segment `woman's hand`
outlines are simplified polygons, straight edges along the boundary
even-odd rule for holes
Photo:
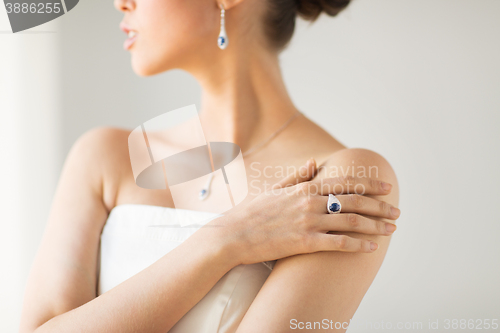
[[[229,237],[239,264],[248,264],[279,259],[298,254],[328,251],[360,252],[369,253],[375,251],[379,245],[371,241],[337,234],[332,234],[328,232],[353,232],[377,235],[391,235],[397,227],[393,224],[374,219],[369,217],[383,218],[396,220],[400,210],[385,202],[354,193],[361,193],[369,195],[387,195],[391,189],[391,185],[371,178],[358,178],[349,176],[316,180],[312,179],[316,171],[315,161],[311,159],[296,173],[283,179],[269,190],[261,194],[241,209],[228,213],[225,219],[216,221],[227,227],[224,237]],[[328,214],[327,209],[328,194],[335,194],[342,206],[341,214]]]

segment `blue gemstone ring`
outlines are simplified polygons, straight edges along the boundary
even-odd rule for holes
[[[340,202],[335,195],[331,194],[329,194],[329,196],[327,204],[327,209],[328,213],[332,214],[336,214],[340,213],[341,209],[341,204]]]

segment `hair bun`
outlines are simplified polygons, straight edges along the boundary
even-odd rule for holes
[[[349,5],[350,0],[296,0],[298,5],[297,10],[298,15],[307,20],[315,21],[318,17],[323,11],[330,16],[335,16]]]

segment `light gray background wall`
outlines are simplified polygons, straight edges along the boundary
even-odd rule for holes
[[[500,2],[495,0],[355,0],[348,10],[335,19],[324,16],[312,25],[300,21],[290,48],[282,54],[282,65],[286,83],[297,106],[307,115],[348,146],[369,148],[384,155],[395,169],[400,183],[402,216],[382,268],[356,313],[354,320],[375,325],[421,322],[426,332],[429,321],[438,321],[442,331],[446,319],[485,320],[500,319],[500,242],[500,219],[497,213],[500,200],[500,157],[500,42]],[[129,54],[121,49],[124,35],[118,28],[122,15],[115,10],[111,1],[86,0],[60,19],[56,29],[61,47],[60,86],[54,94],[60,97],[58,136],[60,147],[59,162],[51,170],[52,179],[57,179],[63,159],[76,138],[92,127],[106,125],[132,128],[156,115],[193,103],[199,105],[200,86],[189,74],[178,70],[147,78],[137,77],[130,68]],[[37,219],[28,220],[23,228],[37,231],[30,243],[22,242],[25,255],[17,265],[29,266],[36,251],[47,213],[43,210]],[[40,183],[40,194],[53,195],[53,184]],[[374,329],[353,326],[348,332],[369,332]],[[14,323],[16,316],[4,317],[0,318],[3,323]],[[18,270],[19,280],[25,282],[25,270]],[[17,291],[9,294],[17,300],[20,296]],[[461,332],[476,331],[461,328]]]

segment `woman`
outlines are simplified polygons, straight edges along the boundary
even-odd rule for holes
[[[135,184],[131,169],[127,142],[130,131],[116,128],[98,128],[85,133],[75,144],[67,157],[54,200],[46,230],[28,280],[20,332],[287,332],[293,329],[325,331],[344,331],[381,265],[399,214],[398,203],[399,191],[395,172],[383,157],[369,150],[347,148],[297,110],[286,90],[279,67],[278,56],[292,36],[296,14],[314,21],[322,11],[334,16],[349,4],[348,0],[217,0],[115,0],[115,6],[126,15],[120,27],[130,35],[124,47],[131,52],[133,69],[138,75],[149,76],[175,68],[184,69],[197,78],[203,89],[200,119],[207,142],[223,141],[236,143],[244,154],[249,179],[257,180],[243,203],[207,223],[219,228],[199,228],[180,241],[164,240],[157,233],[170,237],[175,229],[146,228],[175,211],[170,191],[142,189]],[[291,165],[296,170],[285,177],[267,170]],[[216,217],[207,212],[186,211],[184,216]],[[341,206],[329,206],[329,194],[335,194]],[[332,172],[357,168],[355,174]],[[329,207],[340,208],[340,214],[330,214]],[[359,174],[358,170],[377,170],[369,174]],[[153,234],[149,239],[139,237],[143,232]],[[176,142],[161,142],[168,148]]]

